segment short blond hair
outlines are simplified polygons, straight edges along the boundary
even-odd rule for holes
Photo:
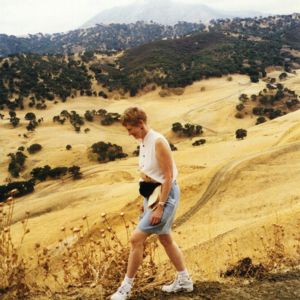
[[[141,109],[137,107],[131,107],[126,109],[121,117],[121,124],[124,126],[128,125],[135,126],[139,126],[141,121],[142,121],[145,123],[147,123],[147,116],[145,112]]]

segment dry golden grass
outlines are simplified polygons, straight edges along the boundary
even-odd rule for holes
[[[12,248],[18,249],[17,259],[10,268],[13,276],[1,277],[1,290],[18,286],[43,293],[50,295],[69,286],[85,285],[98,289],[104,295],[112,291],[123,277],[128,253],[127,230],[134,228],[131,220],[137,221],[138,187],[137,158],[132,156],[123,160],[100,165],[88,159],[88,147],[101,140],[121,145],[124,151],[131,154],[137,146],[120,125],[104,127],[96,123],[85,123],[91,130],[86,134],[78,134],[68,125],[61,126],[52,122],[52,117],[65,109],[69,111],[74,110],[82,114],[87,110],[103,108],[107,110],[120,113],[129,106],[136,105],[143,107],[148,113],[151,127],[165,134],[178,149],[174,154],[179,170],[178,180],[181,190],[181,202],[177,215],[178,226],[174,229],[174,237],[185,254],[187,265],[194,279],[209,280],[221,280],[220,273],[244,258],[249,256],[255,264],[262,263],[269,269],[289,268],[299,264],[300,248],[300,190],[298,182],[300,178],[299,140],[300,136],[299,111],[254,127],[255,118],[249,117],[239,120],[234,117],[238,96],[242,93],[251,94],[260,92],[265,83],[251,84],[248,77],[235,74],[230,82],[225,78],[205,80],[186,88],[183,95],[172,95],[161,99],[158,89],[140,97],[119,101],[79,97],[65,103],[51,104],[48,111],[35,111],[36,115],[44,118],[44,122],[27,139],[22,136],[26,131],[23,119],[28,109],[17,113],[21,120],[21,126],[11,130],[8,120],[1,121],[0,181],[4,183],[7,177],[8,153],[13,152],[22,144],[26,148],[33,143],[40,143],[44,150],[27,158],[21,179],[28,179],[30,170],[39,166],[80,165],[84,178],[75,182],[70,179],[51,180],[38,184],[34,193],[4,205],[1,212],[7,212],[1,222],[10,215],[9,230],[1,232],[1,251],[6,251],[5,258],[13,254]],[[173,277],[173,271],[162,248],[153,243],[150,247],[136,287],[140,289],[153,286]],[[171,124],[177,121],[183,123],[191,122],[202,125],[207,143],[200,147],[192,147],[193,139],[176,138],[171,131]],[[291,75],[284,84],[300,94],[299,75]],[[248,137],[242,141],[235,140],[234,133],[237,128],[247,128]],[[8,257],[8,262],[1,256],[1,264],[12,263]],[[103,274],[110,278],[110,283],[103,281]],[[127,228],[120,213],[125,212]],[[277,78],[280,72],[274,72],[269,76]],[[72,145],[72,150],[65,151],[66,144]],[[100,216],[104,211],[108,222]],[[8,278],[14,278],[12,283],[8,284]],[[30,234],[23,235],[30,228]]]

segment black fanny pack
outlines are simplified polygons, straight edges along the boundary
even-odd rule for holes
[[[151,194],[152,194],[154,190],[157,186],[161,185],[161,183],[157,183],[141,181],[139,184],[139,193],[143,196],[148,199]]]

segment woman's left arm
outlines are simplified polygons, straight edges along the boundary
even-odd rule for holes
[[[162,185],[161,193],[159,199],[160,202],[166,202],[172,186],[173,176],[173,165],[172,160],[171,151],[167,146],[163,140],[157,138],[155,147],[156,151],[156,156],[159,166],[161,169],[164,176],[164,181]],[[160,222],[163,212],[163,206],[159,205],[158,205],[151,216],[151,221],[149,222],[153,225],[157,224]]]

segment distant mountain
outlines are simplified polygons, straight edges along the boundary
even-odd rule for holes
[[[100,25],[84,29],[78,29],[65,33],[47,34],[45,35],[40,33],[23,37],[9,36],[4,34],[0,34],[0,57],[25,52],[44,54],[53,54],[74,53],[89,50],[96,50],[105,51],[126,49],[156,40],[165,39],[171,39],[183,36],[192,32],[201,31],[205,28],[205,25],[198,23],[181,22],[173,26],[156,24],[156,23],[147,24],[144,22],[137,22],[133,24],[122,24]]]
[[[233,12],[217,10],[205,5],[197,4],[188,4],[180,3],[170,0],[139,0],[132,4],[125,6],[121,6],[102,11],[94,17],[81,26],[85,28],[93,26],[97,24],[124,23],[126,24],[138,21],[155,22],[162,24],[175,25],[178,21],[199,22],[207,23],[210,19],[239,17],[252,17],[261,15],[261,13],[252,11],[239,11]]]
[[[286,72],[293,72],[300,67],[300,58],[298,48],[300,51],[300,13],[286,16],[273,16],[265,18],[216,20],[208,27],[208,31],[190,34],[183,38],[178,38],[156,41],[123,51],[121,55],[105,54],[91,51],[87,51],[74,55],[52,55],[20,54],[0,59],[0,110],[6,107],[12,110],[18,108],[22,109],[26,105],[40,109],[46,108],[44,100],[52,101],[57,97],[64,101],[68,98],[80,95],[107,97],[113,97],[114,92],[118,91],[122,95],[134,96],[141,91],[149,91],[158,86],[165,88],[183,88],[198,80],[232,74],[248,74],[252,82],[258,82],[260,78],[266,76],[266,68],[270,66],[279,66]],[[272,98],[272,110],[274,102],[282,98],[282,92]],[[297,97],[286,103],[286,107],[292,107],[296,103]],[[118,33],[129,25],[123,24],[114,24],[119,27]],[[271,100],[267,97],[263,101],[268,104]]]

